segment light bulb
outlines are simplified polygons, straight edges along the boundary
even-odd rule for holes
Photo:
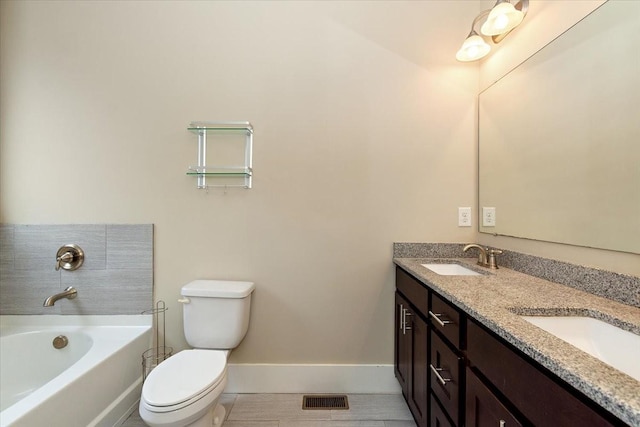
[[[491,48],[476,32],[472,32],[468,38],[464,41],[462,46],[455,56],[458,61],[467,62],[472,61],[480,59],[488,54]]]
[[[506,1],[496,5],[491,11],[485,22],[481,28],[481,34],[488,36],[493,36],[505,33],[511,30],[521,23],[524,17],[524,13],[516,9],[512,4]]]
[[[503,30],[508,26],[509,22],[509,21],[508,17],[503,14],[501,14],[495,18],[494,24],[494,28],[497,30]]]

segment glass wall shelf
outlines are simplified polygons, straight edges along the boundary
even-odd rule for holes
[[[188,172],[187,170],[187,175],[192,176],[204,175],[205,176],[233,176],[242,177],[251,176],[252,172],[251,169],[243,167],[206,167],[202,168],[195,166],[190,166]]]
[[[198,136],[198,150],[197,165],[188,167],[187,175],[197,177],[197,189],[205,189],[212,187],[241,187],[249,189],[252,187],[252,156],[253,128],[249,121],[225,122],[192,122],[187,129]],[[244,149],[235,156],[231,163],[235,166],[207,166],[207,146],[210,141],[214,145],[217,141],[220,145],[224,141],[232,140],[232,145],[236,147],[237,134],[244,134]],[[212,185],[207,185],[206,178],[227,178]],[[244,158],[242,166],[237,166],[240,162],[237,155]],[[223,164],[228,162],[222,160]]]
[[[209,132],[224,131],[229,131],[244,132],[253,133],[253,129],[251,124],[247,121],[229,122],[208,122],[192,122],[188,128],[189,131],[199,134],[199,133],[209,131]]]

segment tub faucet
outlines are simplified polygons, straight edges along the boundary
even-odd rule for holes
[[[478,256],[478,260],[477,264],[486,267],[493,269],[498,269],[498,267],[496,259],[496,255],[504,253],[502,251],[497,249],[483,248],[482,246],[475,244],[468,244],[463,248],[463,252],[467,252],[470,248],[477,248],[479,251]]]
[[[54,306],[55,302],[63,298],[72,299],[76,298],[77,294],[77,290],[72,287],[67,287],[63,292],[49,296],[44,302],[43,306],[46,307]]]

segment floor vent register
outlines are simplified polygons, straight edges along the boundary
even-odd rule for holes
[[[302,407],[303,410],[349,410],[348,399],[346,395],[331,395],[327,394],[325,395],[304,395]]]

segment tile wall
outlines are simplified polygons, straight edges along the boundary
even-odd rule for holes
[[[0,224],[0,314],[71,314],[75,315],[116,314],[139,314],[152,306],[153,276],[153,224],[132,225],[110,224],[64,225],[20,225]],[[70,243],[80,246],[86,254],[83,265],[76,271],[54,270],[57,248]],[[49,296],[62,291],[70,285],[78,289],[78,297],[72,300],[61,299],[52,307],[43,307],[44,300]]]

